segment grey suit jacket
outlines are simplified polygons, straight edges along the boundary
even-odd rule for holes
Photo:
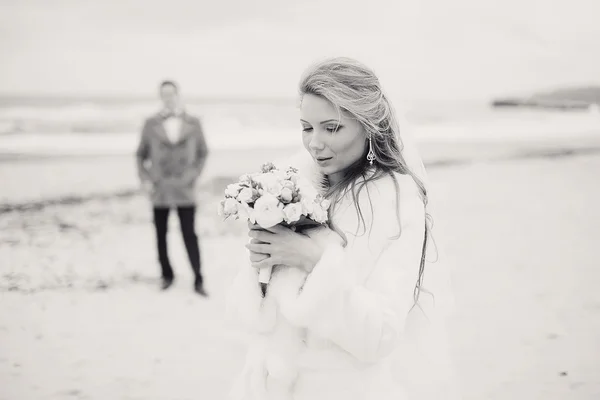
[[[146,119],[136,154],[139,178],[143,181],[151,181],[154,187],[151,197],[153,204],[158,207],[187,206],[195,204],[195,182],[202,172],[208,153],[207,147],[200,120],[184,112],[182,116],[181,133],[177,142],[173,143],[169,140],[163,125],[163,118],[160,113]]]

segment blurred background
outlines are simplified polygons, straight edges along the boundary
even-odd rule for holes
[[[232,274],[244,261],[244,226],[219,220],[215,207],[226,184],[267,161],[300,151],[300,132],[297,113],[297,84],[304,68],[328,55],[357,57],[376,71],[419,147],[430,174],[432,196],[436,204],[436,241],[446,249],[446,265],[452,270],[459,311],[453,326],[452,346],[466,399],[600,399],[600,298],[594,284],[600,282],[595,248],[600,236],[600,189],[596,176],[600,166],[600,4],[595,0],[411,0],[229,1],[0,0],[0,357],[0,399],[164,399],[223,398],[243,359],[242,340],[223,324],[223,297]],[[159,110],[158,85],[163,78],[178,81],[187,110],[201,118],[211,153],[198,189],[198,229],[210,299],[202,300],[188,290],[188,263],[178,229],[170,230],[169,246],[179,279],[174,292],[157,292],[158,274],[150,205],[139,190],[134,154],[144,118]]]

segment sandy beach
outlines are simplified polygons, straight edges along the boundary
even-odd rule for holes
[[[223,187],[239,170],[218,169],[214,157],[200,186],[198,225],[209,300],[192,293],[192,277],[175,217],[170,220],[169,247],[178,280],[172,290],[162,293],[157,289],[159,269],[156,260],[149,202],[136,190],[131,157],[106,158],[20,159],[0,162],[0,171],[8,189],[2,191],[4,208],[0,216],[0,400],[95,399],[193,400],[202,398],[223,399],[230,383],[240,368],[244,353],[242,339],[226,326],[222,316],[226,288],[237,268],[243,265],[245,233],[243,223],[221,222],[214,212]],[[510,146],[464,146],[452,151],[442,145],[426,147],[423,152],[430,169],[431,191],[436,208],[434,236],[447,249],[447,264],[451,265],[459,311],[452,326],[452,347],[466,400],[499,399],[589,400],[600,398],[600,296],[595,287],[600,277],[595,251],[600,235],[600,188],[597,183],[600,156],[588,142],[564,143],[554,145]],[[230,154],[237,168],[247,168],[269,153]],[[42,179],[32,180],[41,165],[52,175],[73,171],[46,188]],[[116,172],[113,182],[88,173],[113,163]],[[83,183],[74,190],[72,183],[78,179]]]
[[[361,0],[277,1],[163,1],[21,0],[0,3],[0,400],[224,400],[245,359],[245,338],[224,319],[225,298],[236,272],[247,267],[247,227],[245,221],[223,221],[216,213],[226,185],[267,162],[284,159],[302,150],[302,117],[325,128],[325,119],[306,116],[300,92],[319,93],[360,118],[364,116],[386,133],[392,106],[402,140],[416,145],[428,170],[428,206],[434,220],[433,240],[442,249],[440,263],[427,265],[450,270],[457,307],[449,326],[449,342],[464,400],[600,400],[600,218],[600,0],[426,1]],[[196,225],[208,299],[193,292],[194,278],[175,213],[170,215],[167,247],[175,275],[174,286],[162,292],[151,202],[141,190],[134,157],[147,119],[167,107],[199,118],[210,155],[197,185]],[[308,74],[311,66],[330,57],[350,57],[367,66],[377,78],[348,66],[333,67],[325,76]],[[327,76],[338,77],[344,89],[336,95]]]

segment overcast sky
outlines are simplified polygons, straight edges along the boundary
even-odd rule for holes
[[[573,84],[600,83],[600,0],[306,0],[300,1],[270,0],[168,0],[0,0],[0,93],[55,94],[109,94],[142,95],[154,93],[157,82],[165,77],[179,80],[188,96],[294,96],[301,71],[317,58],[332,55],[346,55],[359,58],[377,71],[389,90],[410,99],[473,99]]]

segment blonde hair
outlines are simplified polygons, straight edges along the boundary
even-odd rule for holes
[[[387,176],[392,177],[399,197],[399,185],[393,173],[411,176],[418,187],[425,207],[427,206],[428,199],[426,187],[419,177],[409,169],[402,153],[403,145],[400,137],[399,126],[394,109],[382,89],[379,80],[373,71],[363,64],[351,58],[340,57],[327,59],[312,66],[304,74],[299,84],[300,95],[310,94],[319,96],[329,101],[340,113],[344,112],[357,120],[365,130],[365,151],[362,157],[346,169],[344,178],[337,184],[327,188],[327,196],[334,199],[333,205],[339,200],[341,194],[348,189],[353,196],[355,208],[364,225],[364,220],[358,200],[358,195],[368,182]],[[417,305],[423,282],[426,251],[431,222],[431,216],[426,212],[424,217],[425,231],[421,260],[414,292],[414,300]],[[372,168],[367,160],[369,138],[371,139],[375,160]],[[399,210],[397,208],[397,219],[400,224]]]

